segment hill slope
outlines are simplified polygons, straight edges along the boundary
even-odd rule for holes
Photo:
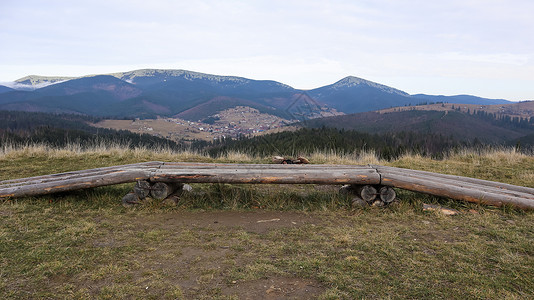
[[[4,93],[14,91],[13,89],[2,85],[0,85],[0,93]]]
[[[410,111],[390,112],[386,113],[372,112],[359,113],[341,116],[324,118],[306,121],[305,125],[309,127],[326,127],[350,129],[371,133],[406,132],[431,133],[446,136],[451,136],[458,140],[469,141],[476,139],[488,143],[500,143],[521,137],[534,132],[534,126],[530,125],[523,125],[506,120],[500,120],[485,116],[473,115],[456,111],[430,111],[408,110]]]
[[[481,104],[488,105],[505,104],[510,102],[503,99],[490,99],[478,97],[470,95],[457,95],[453,96],[433,95],[417,94],[412,97],[422,100],[420,102],[445,102],[450,103],[473,104]]]

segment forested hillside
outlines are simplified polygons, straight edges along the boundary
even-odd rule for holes
[[[534,118],[529,119],[521,118],[513,118],[509,116],[501,116],[481,111],[474,113],[455,111],[431,111],[409,110],[385,113],[369,112],[310,120],[306,121],[305,126],[316,128],[324,127],[337,128],[372,133],[416,132],[422,134],[431,134],[447,136],[452,136],[454,139],[467,142],[477,140],[485,143],[496,144],[506,143],[534,133]]]
[[[169,147],[175,149],[182,149],[190,146],[155,136],[146,134],[137,134],[122,130],[120,131],[93,127],[89,124],[99,121],[99,118],[79,115],[65,114],[32,113],[22,112],[0,111],[0,145],[7,145],[31,143],[45,143],[53,146],[62,147],[69,144],[78,144],[82,146],[102,143],[107,144],[116,143],[133,147]]]
[[[234,151],[242,152],[252,155],[280,155],[285,156],[308,155],[315,152],[347,154],[357,154],[363,151],[373,151],[382,159],[394,159],[406,153],[414,153],[437,158],[443,157],[448,151],[470,147],[517,146],[526,151],[530,151],[534,142],[532,131],[532,125],[524,120],[506,118],[499,120],[488,114],[481,112],[476,116],[467,116],[483,122],[459,124],[458,129],[469,125],[476,134],[471,138],[458,138],[447,124],[436,122],[434,117],[443,115],[443,112],[431,112],[430,116],[423,111],[410,111],[394,114],[365,114],[366,116],[387,117],[378,121],[362,120],[328,123],[335,119],[313,120],[306,124],[313,127],[252,137],[242,136],[237,139],[219,139],[211,142],[201,141],[173,141],[157,136],[94,127],[90,125],[100,120],[100,118],[79,115],[17,112],[0,111],[0,145],[6,145],[34,143],[45,143],[52,146],[61,147],[69,144],[88,145],[117,143],[131,147],[165,147],[177,150],[186,149],[207,153],[215,157]],[[378,122],[382,120],[395,120],[403,114],[408,114],[411,118],[399,123]],[[418,131],[407,125],[415,116],[419,116]],[[464,114],[458,112],[447,113],[461,122],[465,121]],[[319,120],[330,126],[355,127],[359,130],[319,126]],[[488,136],[498,137],[500,133],[504,135],[499,141],[487,139]],[[486,132],[481,124],[492,124],[499,127],[488,127]]]
[[[438,134],[432,134],[409,132],[402,132],[379,134],[364,133],[353,130],[348,130],[322,127],[324,128],[303,128],[294,132],[288,131],[250,138],[244,138],[237,140],[223,140],[214,142],[212,147],[208,147],[208,152],[213,155],[233,151],[239,151],[259,155],[285,155],[289,156],[306,155],[314,152],[335,153],[342,154],[359,153],[363,151],[375,151],[378,157],[385,159],[396,158],[407,152],[436,157],[442,157],[446,151],[467,146],[481,146],[480,142],[459,142],[451,137]]]

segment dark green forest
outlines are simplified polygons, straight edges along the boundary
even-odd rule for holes
[[[321,127],[323,128],[302,128],[293,132],[288,131],[250,138],[243,138],[235,140],[227,140],[215,141],[207,149],[208,153],[215,155],[230,151],[238,151],[260,155],[272,155],[293,156],[310,154],[316,151],[328,152],[332,151],[336,153],[344,154],[359,153],[363,151],[374,150],[379,157],[385,159],[393,159],[407,152],[416,153],[426,156],[442,157],[444,152],[469,146],[482,146],[478,140],[470,143],[456,141],[452,137],[435,134],[427,134],[411,132],[404,132],[380,134],[372,134],[349,130]]]
[[[455,111],[444,112],[438,111],[407,110],[409,111],[384,113],[370,112],[315,119],[307,120],[304,125],[310,128],[319,128],[323,127],[344,129],[370,133],[385,134],[405,132],[414,132],[434,135],[451,136],[456,140],[468,143],[477,140],[489,144],[506,144],[525,136],[534,133],[534,118],[527,119],[513,118],[509,116],[492,114],[481,111],[470,113]]]
[[[121,131],[92,127],[92,123],[100,121],[100,118],[80,115],[0,111],[0,145],[22,145],[32,143],[43,143],[56,147],[61,147],[74,143],[83,147],[102,144],[121,144],[132,148],[137,147],[159,148],[164,147],[176,150],[197,150],[215,157],[233,151],[238,151],[261,156],[279,155],[286,156],[308,155],[314,152],[333,152],[341,154],[357,154],[363,151],[373,151],[382,159],[394,159],[408,152],[439,158],[443,157],[447,152],[465,148],[477,148],[501,146],[515,146],[524,151],[531,151],[534,140],[533,135],[528,135],[524,138],[498,143],[484,141],[478,138],[468,139],[459,139],[451,134],[435,133],[423,131],[392,131],[380,133],[369,133],[352,130],[327,127],[306,128],[254,137],[242,137],[238,139],[222,139],[211,142],[201,141],[174,141],[146,134],[138,134],[127,131]],[[525,128],[533,125],[523,120],[495,120],[495,117],[478,112],[476,118],[484,118],[489,121],[506,123],[510,126]]]
[[[10,111],[0,111],[0,146],[7,145],[21,145],[35,143],[42,143],[57,147],[61,147],[75,143],[84,147],[88,147],[97,144],[118,144],[128,146],[132,148],[137,147],[167,147],[178,150],[188,148],[189,145],[146,134],[138,134],[123,130],[119,131],[109,129],[97,128],[89,125],[101,120],[100,118],[81,115],[65,114],[56,114]]]

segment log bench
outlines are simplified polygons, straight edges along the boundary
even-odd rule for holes
[[[393,187],[466,201],[498,206],[509,205],[524,209],[534,209],[534,188],[524,187],[466,177],[374,165],[325,165],[303,164],[298,165],[268,164],[240,164],[161,162],[147,162],[141,163],[85,170],[25,178],[0,181],[0,198],[34,196],[130,182],[136,182],[134,192],[126,196],[125,202],[150,195],[158,199],[180,192],[185,183],[227,183],[250,184],[307,184],[344,185],[343,191],[348,192],[367,203],[378,201],[385,205],[393,201],[396,197]]]

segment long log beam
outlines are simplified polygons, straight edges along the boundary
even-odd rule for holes
[[[381,184],[387,186],[399,188],[459,200],[497,206],[510,205],[524,209],[534,209],[534,189],[490,181],[471,178],[405,169],[379,166],[374,166],[381,175]]]
[[[265,164],[266,165],[244,165],[214,164],[211,168],[206,165],[200,166],[201,168],[184,165],[165,165],[158,169],[150,178],[151,181],[192,183],[237,183],[260,184],[380,184],[380,176],[375,169],[367,166],[343,166],[340,168],[328,167],[322,168],[315,166],[310,167],[301,165],[294,166]]]
[[[0,181],[0,198],[11,197],[22,197],[43,195],[89,188],[125,183],[148,179],[151,173],[143,170],[125,170],[123,171],[117,171],[102,175],[89,175],[84,177],[80,177],[62,180],[52,181],[18,186],[2,187]]]
[[[499,206],[507,204],[526,209],[534,209],[534,189],[530,188],[479,179],[414,170],[381,166],[325,165],[234,164],[166,162],[147,162],[142,163],[85,170],[40,176],[0,181],[0,198],[33,196],[73,190],[145,180],[168,183],[236,183],[259,184],[322,184],[379,185],[394,187],[460,200]]]

